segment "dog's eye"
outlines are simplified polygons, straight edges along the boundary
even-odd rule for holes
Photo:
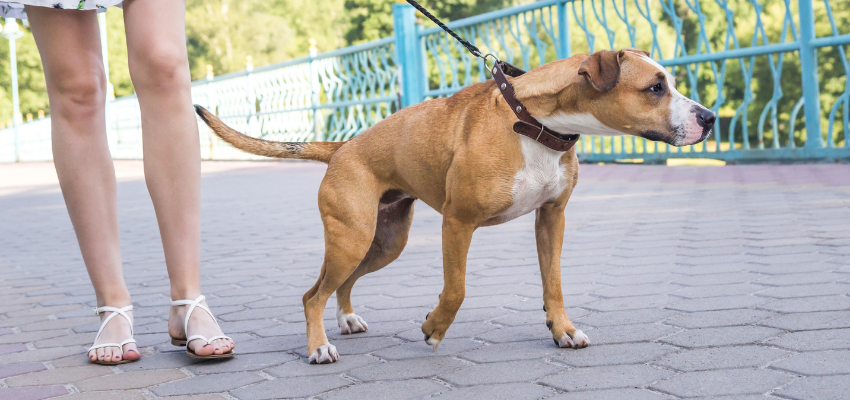
[[[653,93],[658,94],[662,93],[664,90],[664,85],[660,82],[650,87],[648,90]]]

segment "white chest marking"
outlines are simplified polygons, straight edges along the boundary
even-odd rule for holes
[[[624,135],[624,133],[616,130],[605,125],[589,113],[581,113],[579,114],[557,114],[546,117],[535,117],[544,125],[549,128],[558,132],[569,133],[577,133],[585,135],[613,136],[620,135]]]
[[[528,213],[538,208],[544,203],[555,199],[566,189],[565,166],[560,164],[560,158],[564,153],[550,149],[527,137],[520,135],[524,164],[521,170],[516,174],[512,191],[513,205],[500,216],[501,221],[508,221]]]

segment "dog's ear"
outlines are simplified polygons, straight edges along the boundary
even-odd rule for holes
[[[593,88],[599,92],[606,92],[614,88],[619,81],[620,75],[620,61],[624,54],[624,51],[603,50],[594,53],[587,57],[580,65],[578,70],[578,74],[583,75]]]
[[[650,53],[646,51],[641,49],[631,48],[627,48],[622,50],[625,50],[623,51],[631,52],[643,55],[647,57],[651,57]]]

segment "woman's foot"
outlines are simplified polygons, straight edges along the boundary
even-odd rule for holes
[[[192,335],[201,335],[208,338],[225,335],[213,318],[206,312],[198,307],[193,311],[188,324],[188,334],[184,330],[184,319],[189,308],[189,305],[172,306],[170,310],[168,328],[171,338],[184,339]],[[208,344],[203,340],[194,340],[187,345],[198,356],[219,355],[229,352],[235,348],[235,343],[230,339],[217,339]],[[206,301],[199,303],[206,306]]]
[[[126,343],[123,348],[115,347],[104,347],[91,350],[88,353],[88,357],[91,362],[103,362],[112,363],[124,361],[134,361],[139,359],[140,355],[135,343]],[[127,320],[120,315],[116,315],[104,326],[100,334],[92,345],[94,346],[105,343],[120,343],[133,337],[131,327]],[[111,315],[112,312],[107,311],[100,313],[101,322]],[[132,321],[133,316],[132,311],[125,311]]]

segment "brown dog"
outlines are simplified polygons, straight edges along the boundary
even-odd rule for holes
[[[536,210],[536,233],[547,325],[558,347],[583,348],[590,340],[568,320],[563,303],[560,264],[564,230],[564,210],[578,177],[578,164],[575,151],[557,152],[511,130],[516,118],[492,79],[466,88],[448,98],[433,99],[400,110],[348,142],[280,143],[253,138],[234,131],[205,109],[197,107],[198,115],[224,140],[246,152],[270,157],[308,159],[329,163],[319,194],[319,206],[325,231],[325,256],[318,282],[302,297],[306,317],[310,363],[329,363],[339,359],[335,347],[328,342],[321,317],[328,298],[337,291],[338,322],[343,334],[366,331],[366,323],[353,312],[349,296],[357,278],[380,269],[399,257],[406,244],[415,202],[418,198],[442,214],[444,285],[438,304],[421,326],[427,343],[436,349],[464,300],[466,259],[473,232],[479,227],[499,224]],[[674,78],[640,49],[620,51],[602,51],[545,64],[511,80],[519,99],[542,124],[557,132],[602,135],[630,134],[679,146],[704,141],[714,124],[714,114],[676,91]]]

